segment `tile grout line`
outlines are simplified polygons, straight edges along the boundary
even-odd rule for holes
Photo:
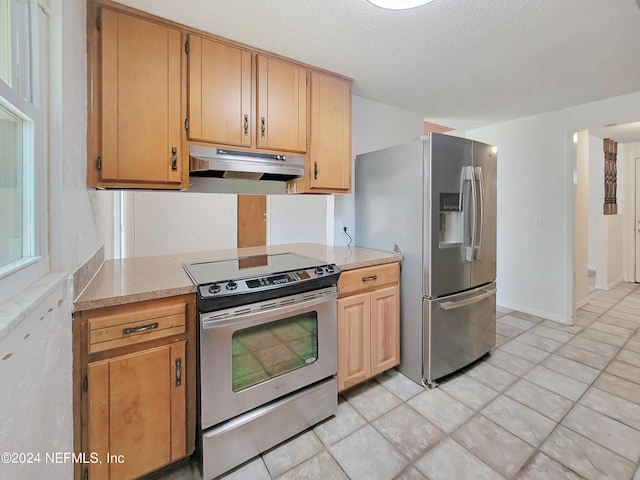
[[[597,379],[604,373],[606,369],[619,353],[622,348],[618,346],[618,350],[615,355],[610,358],[606,366],[603,367],[598,375],[591,383],[587,384],[588,388],[576,399],[571,407],[562,417],[556,424],[554,428],[541,443],[537,451],[546,455],[540,448],[560,427],[570,430],[574,433],[588,440],[592,440],[586,437],[580,433],[575,431],[562,423],[565,419],[570,413],[578,405],[580,401],[589,390],[591,388],[598,388],[593,386]],[[590,325],[585,327],[581,332],[574,334],[574,338],[591,325],[612,309],[621,301],[629,295],[629,293],[617,301],[608,309],[599,315],[594,320]],[[611,451],[609,448],[597,442],[593,442],[610,451]],[[567,468],[578,475],[580,474],[566,465],[562,464]],[[613,451],[611,452],[625,458]],[[531,457],[527,463],[527,464],[531,461]],[[607,418],[612,418],[607,415],[606,414]],[[583,406],[583,408],[589,408],[584,406]],[[594,410],[588,409],[592,412]],[[598,411],[593,413],[599,413]]]
[[[572,410],[578,405],[580,401],[589,390],[591,388],[598,388],[593,385],[606,369],[614,360],[624,348],[624,347],[635,335],[639,331],[640,325],[632,333],[628,338],[624,345],[618,348],[618,352],[610,358],[608,363],[601,369],[597,377],[589,384],[587,389],[575,400],[571,408],[564,414],[560,420],[556,422],[556,426],[554,428],[545,438],[540,444],[540,447],[536,447],[537,452],[549,456],[541,450],[542,445],[562,426],[562,427],[571,431],[575,434],[587,439],[595,443],[601,447],[627,460],[630,460],[613,451],[607,447],[586,437],[580,433],[575,431],[562,423]],[[623,297],[619,299],[609,308],[600,314],[588,325],[584,327],[582,331],[574,334],[574,338],[583,331],[588,328],[599,319],[618,305],[622,301],[637,290],[637,287],[627,292]],[[518,474],[525,470],[527,466],[531,463],[536,455],[534,453],[525,463],[513,478],[517,478]],[[630,428],[633,428],[605,414],[591,410],[588,406],[581,405],[582,407],[618,422]],[[567,465],[559,461],[565,468],[567,468],[581,477],[580,474]],[[635,464],[635,471],[638,471],[640,464],[640,458]],[[606,392],[618,398],[622,398],[609,392]],[[565,346],[570,340],[564,343]],[[544,360],[537,364],[540,365]],[[555,354],[552,351],[551,354]],[[574,379],[574,380],[578,381],[580,380]]]
[[[382,437],[387,444],[408,463],[396,476],[402,475],[408,472],[412,467],[423,475],[425,474],[416,466],[416,462],[422,458],[429,452],[436,448],[446,440],[449,439],[466,450],[471,455],[480,461],[495,472],[507,479],[517,479],[520,474],[531,464],[538,455],[542,454],[552,459],[575,474],[580,475],[574,470],[563,463],[556,460],[549,456],[540,449],[543,445],[557,430],[561,426],[582,437],[588,440],[593,441],[581,434],[562,424],[566,417],[571,412],[584,396],[591,388],[598,388],[593,385],[625,347],[637,334],[640,329],[640,323],[627,339],[623,346],[611,345],[618,349],[615,354],[609,358],[608,362],[601,368],[597,368],[599,372],[595,379],[588,384],[582,381],[551,369],[554,373],[563,375],[588,386],[585,390],[576,400],[568,399],[574,403],[562,417],[557,421],[540,412],[509,397],[512,400],[551,420],[556,424],[552,431],[541,441],[539,446],[536,446],[516,435],[482,414],[481,410],[497,398],[504,395],[507,390],[520,381],[523,380],[525,375],[539,365],[547,369],[542,363],[552,355],[556,355],[563,358],[591,368],[596,368],[581,362],[555,353],[561,348],[569,343],[570,341],[603,317],[629,296],[639,291],[638,286],[626,292],[624,296],[616,300],[609,308],[598,314],[594,312],[586,311],[597,315],[588,325],[577,325],[574,321],[574,326],[582,326],[583,328],[578,332],[564,332],[572,334],[572,338],[564,342],[558,342],[562,345],[552,352],[548,352],[548,356],[541,360],[536,362],[524,358],[535,366],[522,375],[518,375],[516,380],[502,391],[497,391],[498,395],[495,398],[479,409],[471,407],[454,396],[454,399],[469,408],[473,410],[473,414],[466,420],[449,433],[443,430],[409,404],[408,401],[427,391],[427,388],[415,394],[405,400],[380,382],[378,377],[369,380],[361,385],[372,384],[376,384],[384,388],[390,393],[400,400],[400,404],[377,416],[370,421],[357,409],[349,401],[345,395],[341,393],[338,398],[338,401],[344,401],[367,422],[364,425],[348,433],[334,442],[330,445],[326,445],[322,439],[314,432],[315,426],[307,430],[313,432],[322,444],[323,448],[308,458],[290,468],[280,475],[285,475],[289,472],[326,451],[328,454],[347,478],[351,478],[330,451],[330,448],[357,432],[370,425],[376,433]],[[478,415],[479,415],[500,428],[534,448],[534,451],[520,468],[517,472],[508,477],[499,472],[485,461],[452,436],[457,431],[465,426]],[[419,457],[414,463],[401,451],[393,444],[385,436],[374,424],[375,421],[403,406],[406,406],[430,423],[446,435],[443,439],[429,447],[420,453]],[[544,319],[537,322],[533,321],[534,324],[514,337],[507,340],[507,342],[514,340],[523,333],[529,332],[537,335],[543,338],[549,338],[556,341],[556,339],[539,335],[534,332],[530,332],[535,327],[543,324]],[[260,458],[271,479],[279,477],[272,477],[264,459],[264,454],[260,454]],[[613,451],[597,442],[593,442],[601,447],[625,459],[625,457]],[[487,386],[483,381],[473,379],[489,389],[496,391],[493,387]],[[593,411],[606,417],[619,422],[631,428],[633,428],[605,414]],[[497,365],[491,364],[492,367],[511,373]],[[516,311],[514,310],[508,313],[503,313],[500,317],[496,317],[496,321],[500,318]],[[466,367],[460,371],[460,375],[466,374],[468,370]],[[635,472],[639,471],[638,468],[640,463],[640,459],[635,465]],[[499,344],[492,352],[497,351],[503,346]],[[540,388],[555,393],[542,386],[534,384]],[[622,398],[615,395],[605,390],[609,394],[618,398]],[[617,326],[606,322],[601,322],[608,325]],[[608,332],[603,332],[612,335],[616,335]],[[540,348],[533,345],[529,345],[535,348]],[[596,352],[584,351],[596,354]],[[582,405],[583,408],[591,409]],[[583,350],[585,350],[579,347],[574,347]],[[516,318],[526,319],[516,316]],[[560,332],[565,330],[558,329]],[[593,330],[600,331],[598,329]],[[448,393],[443,390],[444,393]],[[616,376],[618,375],[610,374]]]

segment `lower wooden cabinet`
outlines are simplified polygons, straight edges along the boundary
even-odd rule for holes
[[[76,449],[84,453],[88,461],[79,470],[86,470],[89,479],[133,479],[159,469],[191,454],[195,446],[195,338],[193,334],[194,312],[193,295],[188,295],[82,312],[74,315],[74,322],[81,322],[74,330],[80,334],[79,347],[82,353],[79,357],[80,387],[80,431],[75,432],[81,443]],[[76,477],[86,478],[84,472],[76,471]]]
[[[400,360],[399,327],[399,265],[395,263],[343,272],[338,283],[339,297],[337,301],[338,311],[338,390],[342,391],[377,375],[399,364]]]

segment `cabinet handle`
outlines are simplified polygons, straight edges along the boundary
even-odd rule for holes
[[[243,117],[243,134],[244,136],[248,136],[249,134],[249,119],[247,114],[244,114]]]
[[[182,382],[181,362],[181,358],[177,358],[175,361],[175,386],[177,387],[181,386]]]
[[[374,275],[370,276],[362,277],[362,281],[364,282],[373,281],[377,280],[377,275]]]
[[[173,146],[171,150],[172,154],[171,167],[172,171],[177,171],[177,148]]]
[[[314,179],[317,180],[318,176],[318,166],[317,162],[314,162]]]
[[[265,138],[266,134],[266,119],[263,115],[260,120],[261,128],[261,138]]]
[[[122,333],[123,335],[127,335],[129,334],[142,332],[148,330],[155,329],[159,327],[159,322],[155,322],[150,324],[136,327],[133,327],[123,328]]]

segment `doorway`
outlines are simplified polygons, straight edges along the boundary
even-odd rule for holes
[[[266,195],[237,195],[237,248],[260,246],[266,246],[266,234],[267,230]]]
[[[590,294],[596,289],[608,290],[623,281],[640,283],[640,197],[640,122],[592,128],[575,133],[574,140],[573,271],[573,292],[574,310],[588,303]],[[605,175],[603,161],[603,141],[606,137],[618,142],[617,163],[617,193],[618,215],[603,215]],[[588,185],[585,191],[585,181]]]

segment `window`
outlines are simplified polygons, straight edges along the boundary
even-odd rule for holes
[[[0,303],[41,276],[48,268],[46,214],[46,161],[44,143],[43,112],[40,86],[43,79],[39,73],[47,70],[40,67],[43,59],[39,35],[40,23],[45,21],[43,12],[35,0],[0,0],[0,226]]]

